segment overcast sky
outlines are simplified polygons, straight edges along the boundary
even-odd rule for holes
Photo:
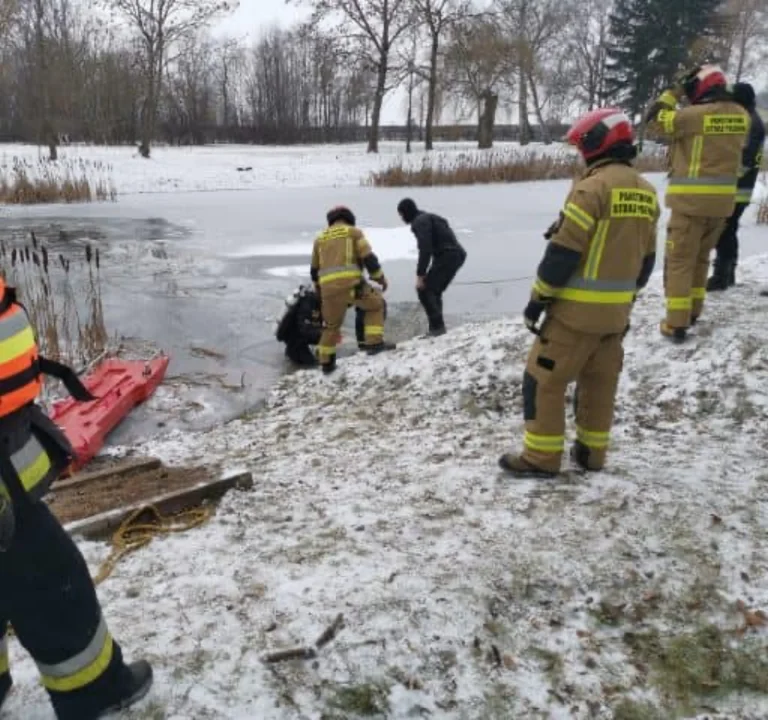
[[[297,7],[293,2],[289,5],[283,0],[240,0],[239,8],[234,13],[223,20],[215,30],[216,34],[225,34],[239,36],[247,35],[256,36],[260,30],[276,23],[285,26],[289,26],[298,19],[307,16],[309,11],[304,7]]]

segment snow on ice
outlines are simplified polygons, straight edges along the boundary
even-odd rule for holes
[[[137,450],[176,463],[219,462],[223,470],[247,467],[255,476],[253,491],[229,493],[210,522],[198,530],[157,540],[124,560],[98,590],[109,622],[129,659],[147,655],[157,670],[152,695],[127,718],[273,720],[372,717],[486,720],[498,718],[613,718],[623,706],[627,717],[673,717],[685,704],[685,690],[701,667],[690,644],[703,633],[724,643],[714,670],[701,681],[722,690],[705,698],[710,717],[755,718],[768,716],[768,699],[735,690],[766,687],[765,637],[760,627],[729,635],[745,623],[736,603],[752,609],[768,608],[768,559],[766,547],[768,484],[768,326],[758,288],[768,282],[768,257],[746,260],[738,288],[712,297],[688,345],[672,347],[657,334],[663,304],[658,277],[638,302],[628,337],[608,470],[597,475],[568,475],[559,483],[500,479],[496,464],[499,454],[519,448],[522,434],[520,382],[530,337],[518,317],[458,327],[434,341],[414,340],[383,356],[345,358],[334,376],[300,372],[281,380],[262,410],[205,434],[172,434]],[[52,718],[30,661],[13,641],[11,651],[17,685],[7,709],[10,717]],[[268,651],[312,642],[340,611],[347,625],[315,661],[265,665],[261,658]],[[93,572],[109,551],[102,543],[80,543]]]

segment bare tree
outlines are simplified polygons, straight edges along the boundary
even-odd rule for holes
[[[224,129],[228,128],[233,119],[232,112],[236,104],[233,97],[234,89],[236,85],[235,77],[242,68],[244,61],[244,54],[241,45],[233,38],[227,38],[221,42],[216,49],[214,62],[215,66],[214,71],[219,89],[222,113],[221,118]]]
[[[568,54],[571,59],[571,78],[579,100],[590,110],[599,106],[605,94],[605,77],[607,62],[607,53],[611,0],[576,0],[576,8],[579,20],[571,23],[566,46]]]
[[[477,109],[478,117],[478,148],[492,148],[496,111],[498,106],[500,88],[507,80],[514,61],[514,49],[499,26],[493,19],[479,15],[453,27],[444,60],[449,91],[457,97],[472,101]]]
[[[414,10],[412,0],[286,0],[308,4],[313,8],[313,22],[318,23],[338,17],[343,18],[350,29],[346,37],[356,48],[366,63],[376,74],[376,82],[371,115],[368,145],[368,152],[378,152],[380,118],[385,95],[392,87],[388,83],[391,51],[399,39],[414,23]]]
[[[722,11],[723,25],[722,41],[724,41],[725,63],[735,81],[741,80],[745,75],[760,68],[768,57],[768,0],[726,0]]]
[[[174,43],[206,26],[214,17],[234,9],[235,4],[226,0],[104,0],[111,8],[128,21],[139,35],[143,49],[142,68],[144,79],[144,99],[141,116],[141,131],[140,154],[149,159],[151,142],[154,135],[159,99],[161,95],[163,77],[169,49]]]
[[[421,19],[425,26],[429,37],[429,47],[427,103],[425,125],[425,150],[433,150],[433,128],[438,82],[439,54],[444,33],[447,29],[467,16],[471,5],[470,0],[414,0],[417,9]]]
[[[549,139],[545,123],[543,121],[543,101],[540,96],[541,88],[537,87],[536,80],[543,75],[542,66],[548,58],[558,53],[558,44],[563,38],[570,16],[570,9],[567,2],[560,0],[496,0],[499,19],[511,38],[515,38],[517,65],[518,110],[520,130],[520,144],[526,144],[533,138],[529,118],[529,90],[534,104],[534,109],[545,140]]]

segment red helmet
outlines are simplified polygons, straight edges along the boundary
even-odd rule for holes
[[[692,103],[696,102],[713,89],[719,87],[725,88],[727,85],[726,77],[723,71],[719,66],[712,64],[704,64],[691,71],[684,79],[682,85],[685,94]]]
[[[632,144],[634,140],[634,132],[629,118],[619,108],[601,108],[589,112],[573,124],[567,133],[566,138],[569,144],[576,146],[586,160],[599,156],[618,144]]]

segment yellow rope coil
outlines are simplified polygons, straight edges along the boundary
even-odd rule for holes
[[[110,575],[119,561],[126,555],[150,543],[155,536],[186,531],[202,525],[212,516],[212,508],[208,507],[195,508],[167,517],[162,516],[155,506],[146,506],[135,511],[125,519],[112,538],[112,552],[102,564],[94,579],[94,584],[98,585]],[[136,522],[138,518],[148,512],[152,514],[150,521]]]

